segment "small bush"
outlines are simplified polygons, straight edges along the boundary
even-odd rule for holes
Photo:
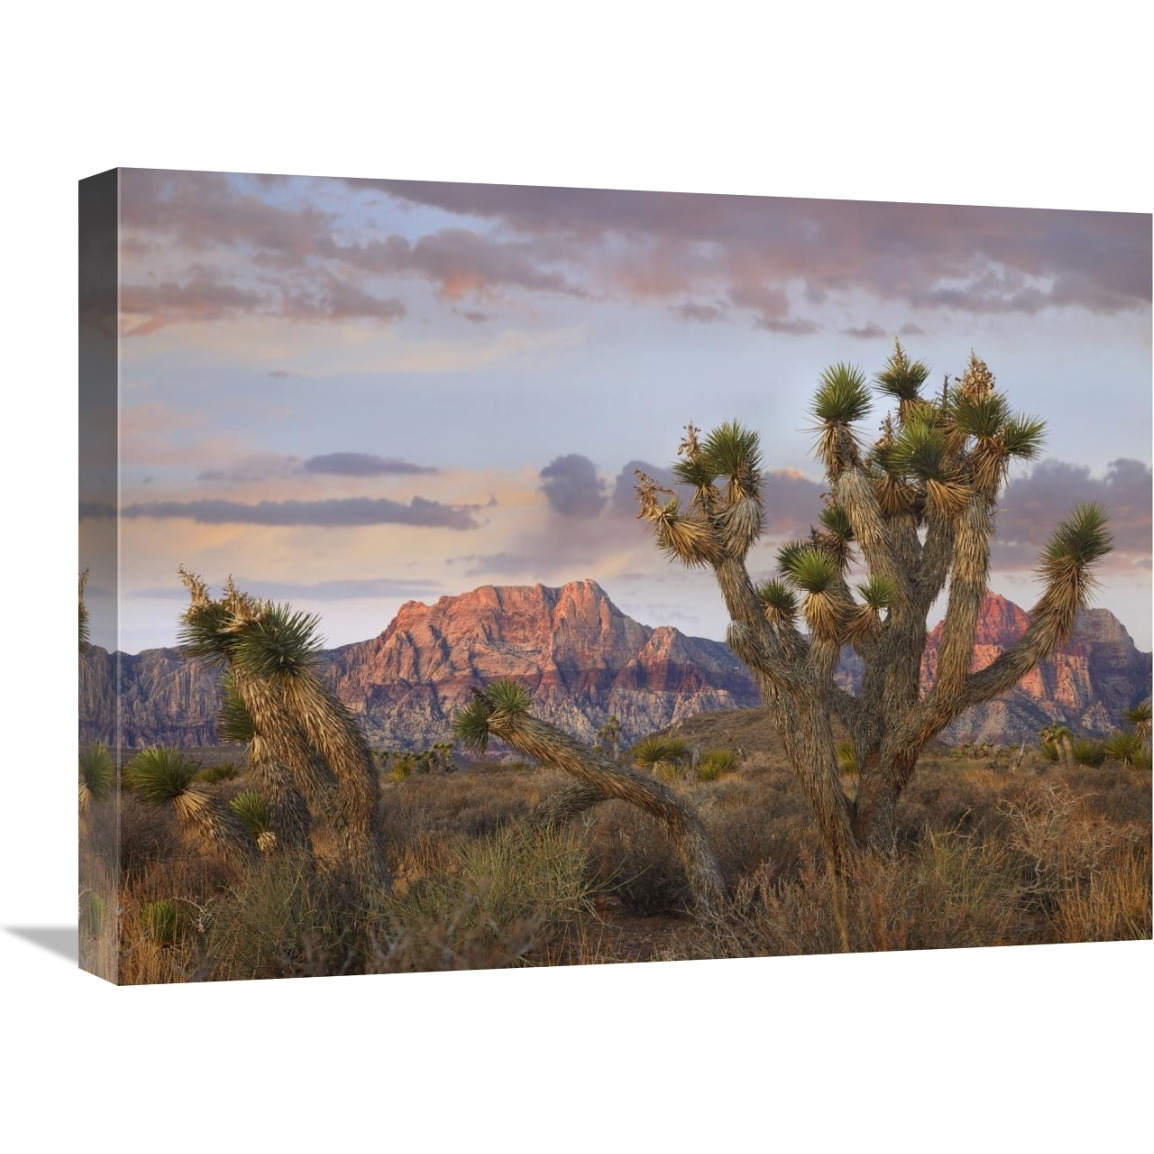
[[[709,751],[702,758],[696,768],[696,776],[703,781],[716,781],[722,774],[737,771],[739,763],[738,755],[732,750],[722,748]]]
[[[149,940],[161,945],[174,945],[181,935],[184,928],[180,906],[175,899],[162,899],[146,903],[141,910],[141,921]]]
[[[227,762],[219,765],[204,768],[197,775],[198,779],[207,784],[214,784],[224,781],[231,781],[236,779],[241,771],[235,763]]]

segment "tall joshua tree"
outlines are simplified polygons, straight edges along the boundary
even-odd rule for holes
[[[687,509],[677,495],[638,470],[639,516],[650,522],[663,552],[686,565],[713,569],[731,620],[726,640],[752,673],[774,716],[786,754],[817,815],[830,863],[839,866],[863,847],[888,847],[894,840],[897,803],[926,744],[963,711],[1011,687],[1068,636],[1093,587],[1092,566],[1112,548],[1104,511],[1093,503],[1079,507],[1055,529],[1037,565],[1045,586],[1023,637],[981,672],[970,671],[975,631],[987,587],[995,508],[1011,461],[1034,459],[1043,442],[1044,422],[1012,412],[988,367],[973,354],[963,377],[945,381],[935,397],[922,394],[930,370],[896,344],[893,354],[870,386],[861,370],[841,363],[824,372],[810,408],[817,435],[816,454],[826,477],[825,507],[807,539],[790,542],[777,553],[778,575],[755,585],[745,562],[763,529],[762,466],[757,433],[732,422],[702,437],[691,424],[679,447],[675,477],[694,491]],[[923,697],[918,691],[928,612],[948,584],[949,592],[935,684]],[[856,797],[848,797],[839,774],[832,723],[836,716],[852,736],[859,775]],[[863,681],[856,697],[835,685],[834,674],[842,646],[852,646],[864,663]],[[858,426],[871,408],[874,393],[895,404],[872,444],[864,443]],[[869,575],[851,591],[849,574],[857,549]]]
[[[230,579],[220,600],[210,598],[203,580],[182,568],[180,574],[191,598],[183,617],[181,640],[188,656],[204,659],[222,668],[224,701],[218,728],[222,737],[248,744],[249,763],[267,803],[269,827],[279,846],[311,849],[311,811],[324,813],[342,843],[345,863],[367,884],[387,884],[378,807],[379,790],[371,752],[352,713],[322,683],[315,670],[320,649],[314,617],[242,593]]]

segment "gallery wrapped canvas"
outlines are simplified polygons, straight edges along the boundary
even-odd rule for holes
[[[147,983],[1150,938],[1151,217],[1136,214],[121,169],[80,182],[79,806],[81,966],[116,983]]]

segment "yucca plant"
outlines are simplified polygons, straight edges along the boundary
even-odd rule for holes
[[[470,749],[483,753],[491,738],[499,738],[523,756],[560,769],[574,778],[574,784],[545,802],[536,820],[541,824],[560,825],[602,801],[617,799],[637,806],[664,823],[685,868],[691,894],[698,912],[711,913],[719,908],[724,896],[724,885],[716,855],[697,813],[671,789],[654,775],[623,766],[599,750],[584,746],[575,739],[532,715],[530,692],[518,682],[501,679],[475,691],[471,702],[453,716],[454,736]]]
[[[1096,768],[1101,766],[1107,756],[1103,743],[1087,738],[1074,740],[1072,750],[1073,764]]]
[[[1143,743],[1135,730],[1118,731],[1110,735],[1102,744],[1103,758],[1120,762],[1130,766],[1136,766],[1145,750]]]
[[[1145,701],[1123,711],[1123,718],[1132,725],[1134,733],[1143,748],[1149,750],[1151,745],[1151,728],[1152,710],[1150,701]]]
[[[221,806],[197,779],[199,765],[178,750],[156,746],[140,750],[126,765],[123,774],[124,787],[134,793],[145,805],[155,808],[171,807],[180,828],[203,843],[219,849],[233,859],[246,860],[254,846],[243,824],[225,808]]]
[[[983,670],[971,670],[975,632],[988,584],[997,499],[1013,461],[1031,461],[1041,449],[1045,425],[1033,417],[1014,413],[988,366],[972,353],[964,374],[931,397],[922,392],[930,371],[895,342],[893,353],[871,387],[861,369],[840,363],[822,373],[809,411],[817,433],[815,455],[825,471],[826,508],[807,539],[787,543],[777,554],[778,575],[755,586],[745,565],[751,546],[748,515],[731,509],[735,501],[760,506],[760,493],[749,483],[763,468],[754,432],[729,422],[717,434],[729,454],[707,451],[715,437],[692,430],[679,446],[678,479],[696,485],[696,497],[688,513],[644,474],[639,474],[639,515],[651,523],[660,546],[683,563],[712,568],[731,620],[726,641],[750,669],[777,725],[782,744],[820,825],[829,862],[837,868],[866,848],[895,844],[897,804],[926,745],[962,713],[1013,686],[1071,633],[1077,613],[1093,595],[1095,567],[1112,547],[1103,509],[1085,504],[1058,525],[1038,562],[1043,588],[1024,636]],[[920,669],[931,608],[944,593],[947,601],[935,684],[922,694]],[[840,779],[834,720],[848,731],[861,777],[852,799]],[[849,644],[865,666],[860,692],[853,697],[833,681],[840,649]],[[871,446],[859,428],[875,399],[896,403]],[[692,523],[692,542],[677,545],[670,537],[670,518]],[[847,573],[856,556],[868,574],[852,590]]]
[[[101,801],[111,793],[115,786],[115,765],[110,752],[105,745],[98,743],[90,743],[81,751],[79,759],[79,811],[84,815],[92,803]]]
[[[706,781],[715,781],[724,774],[734,772],[739,768],[740,760],[736,752],[725,748],[719,748],[707,752],[696,765],[695,773],[699,780]]]
[[[229,740],[247,742],[249,767],[268,808],[268,823],[279,847],[310,851],[313,811],[329,820],[343,849],[343,864],[366,885],[389,885],[383,854],[383,833],[378,810],[379,788],[373,755],[355,717],[321,681],[317,669],[321,645],[316,618],[286,605],[263,601],[237,589],[230,577],[220,599],[212,599],[200,577],[182,568],[179,573],[191,597],[182,619],[181,641],[187,655],[221,669],[224,699],[219,732]]]

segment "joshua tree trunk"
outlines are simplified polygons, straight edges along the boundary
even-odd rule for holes
[[[964,711],[1011,687],[1067,637],[1093,586],[1092,566],[1111,549],[1103,510],[1085,505],[1059,526],[1042,554],[1040,570],[1047,583],[1023,638],[983,671],[971,671],[975,632],[988,587],[990,548],[997,499],[1011,460],[1035,457],[1042,440],[1043,422],[1013,414],[985,364],[972,355],[966,373],[931,401],[919,392],[930,371],[898,345],[874,386],[899,404],[868,451],[854,428],[872,405],[864,373],[842,364],[825,372],[811,411],[819,433],[817,453],[826,475],[825,507],[807,540],[791,541],[777,553],[779,577],[754,586],[744,562],[764,523],[758,435],[732,422],[704,437],[688,425],[673,474],[690,492],[688,511],[681,495],[638,471],[639,516],[651,523],[662,551],[686,565],[712,568],[731,620],[727,641],[749,669],[776,721],[781,744],[818,820],[830,865],[838,868],[862,848],[891,848],[896,838],[899,802],[926,744]],[[934,685],[923,697],[920,683],[928,612],[948,583],[949,593]],[[857,795],[847,797],[838,772],[832,718],[840,720],[852,737],[860,775]],[[855,650],[865,667],[860,690],[853,696],[833,682],[839,655],[845,646]],[[847,578],[856,548],[870,576],[852,592]]]

